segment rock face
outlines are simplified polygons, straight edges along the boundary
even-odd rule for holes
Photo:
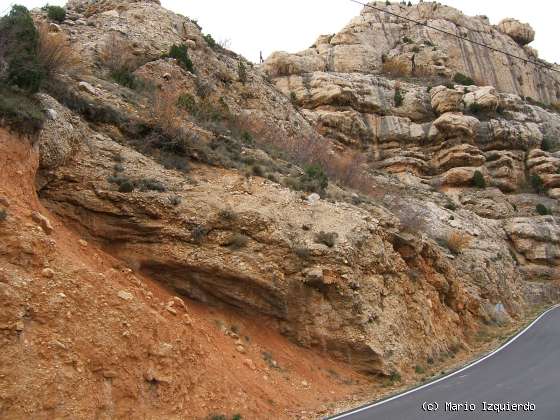
[[[71,282],[52,302],[90,291],[98,281],[103,294],[87,301],[87,315],[100,309],[112,325],[128,326],[125,332],[118,330],[114,355],[131,352],[134,380],[127,376],[127,388],[147,392],[188,382],[188,368],[174,374],[169,367],[184,364],[186,355],[201,346],[202,332],[173,353],[175,322],[164,321],[164,343],[153,342],[148,352],[134,346],[137,336],[156,336],[161,319],[181,319],[181,338],[191,337],[183,330],[193,324],[186,307],[214,308],[203,314],[233,312],[246,319],[258,319],[299,345],[330,355],[356,370],[381,375],[407,371],[460,346],[469,347],[479,326],[521,318],[530,304],[558,299],[559,232],[556,223],[560,193],[560,115],[536,105],[534,99],[553,103],[558,95],[555,76],[540,76],[487,51],[404,22],[368,7],[338,34],[320,37],[312,48],[298,54],[274,53],[260,68],[206,40],[194,21],[163,9],[157,1],[73,1],[60,29],[89,70],[86,74],[60,74],[50,93],[39,96],[49,118],[33,144],[16,156],[0,154],[0,159],[13,175],[22,156],[32,156],[25,185],[11,188],[10,201],[39,192],[31,209],[9,218],[40,237],[45,248],[61,245],[65,248],[35,261],[33,275],[47,288],[72,278],[59,261],[87,255],[87,267],[124,267],[115,278],[88,276],[87,289]],[[505,35],[480,17],[469,18],[454,9],[430,2],[408,7],[374,5],[524,56],[534,53],[520,47],[530,36]],[[133,77],[143,85],[134,89],[114,83],[104,52],[116,36],[123,51],[137,58]],[[11,265],[23,254],[18,270],[24,273],[38,239],[22,246],[0,241],[0,264],[7,254]],[[258,363],[251,362],[251,344],[233,331],[226,332],[234,340],[229,355],[252,372],[258,372]],[[110,365],[80,349],[79,354],[104,366],[92,368],[126,401],[116,370],[118,357]],[[162,58],[172,44],[186,44],[194,69],[182,68],[175,58]],[[449,80],[460,71],[483,86],[453,84]],[[173,388],[182,397],[178,409],[187,405],[194,386]],[[113,307],[135,307],[130,322],[112,313]],[[151,291],[129,278],[131,274],[157,281]],[[8,182],[18,182],[16,177],[0,178],[1,196]],[[153,299],[165,292],[180,295],[183,299]],[[109,402],[96,416],[113,416]],[[153,417],[171,417],[170,412],[158,407]],[[12,313],[34,314],[33,308],[20,307]],[[265,356],[271,371],[278,367],[277,361]],[[101,328],[88,320],[88,331]],[[64,315],[71,319],[73,312],[65,307]],[[138,359],[151,361],[140,369]],[[201,371],[212,365],[205,359]],[[74,273],[84,273],[78,263]]]
[[[386,5],[381,2],[372,2],[370,7],[364,7],[362,13],[337,34],[319,37],[315,44],[309,49],[296,54],[274,53],[265,62],[264,69],[271,77],[276,78],[315,72],[358,73],[371,73],[376,74],[396,70],[401,74],[410,74],[414,71],[421,77],[427,75],[452,77],[458,72],[468,75],[481,85],[493,86],[500,91],[513,93],[548,103],[557,102],[560,98],[558,73],[544,69],[527,72],[524,61],[503,59],[503,54],[466,42],[458,42],[455,38],[419,25],[415,25],[383,12],[386,11],[425,23],[473,39],[478,42],[526,59],[534,59],[534,51],[522,47],[534,40],[534,32],[529,25],[510,19],[503,20],[496,28],[482,17],[469,17],[454,8],[431,2],[425,2],[409,7],[399,4]],[[540,77],[539,72],[543,72],[547,76]],[[415,70],[411,64],[414,56]]]

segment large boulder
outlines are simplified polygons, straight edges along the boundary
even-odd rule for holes
[[[507,18],[498,23],[498,29],[503,33],[510,36],[514,41],[521,45],[525,45],[530,43],[534,40],[535,36],[535,32],[531,26],[527,23],[523,23],[515,19],[511,18]]]
[[[463,93],[460,92],[454,89],[450,89],[444,86],[437,86],[430,91],[431,97],[431,103],[432,107],[438,114],[442,114],[448,112],[453,112],[460,111],[462,107],[462,103]]]
[[[440,116],[434,123],[437,129],[443,134],[445,138],[451,138],[463,136],[469,138],[474,138],[477,134],[480,127],[480,122],[477,118],[459,113],[448,112]]]
[[[475,106],[477,110],[490,112],[494,112],[498,107],[499,103],[499,99],[496,92],[495,88],[491,86],[485,86],[477,89],[464,95],[463,101],[467,108],[472,110]]]

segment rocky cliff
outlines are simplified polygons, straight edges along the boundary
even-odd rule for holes
[[[86,377],[104,398],[78,407],[57,404],[44,392],[29,393],[37,403],[23,410],[18,379],[2,384],[11,416],[48,410],[55,415],[145,415],[186,417],[184,407],[191,403],[195,418],[224,407],[215,401],[230,392],[236,380],[229,373],[218,387],[211,365],[218,362],[218,370],[245,369],[241,385],[252,397],[242,406],[243,392],[232,406],[243,407],[247,416],[290,414],[286,403],[298,393],[294,380],[309,392],[297,401],[298,407],[312,407],[311,400],[337,381],[332,375],[312,374],[312,390],[297,358],[359,378],[350,369],[382,378],[406,377],[453,354],[476,347],[476,335],[482,326],[503,324],[522,318],[531,305],[557,300],[560,241],[558,224],[560,115],[535,104],[535,100],[554,102],[558,93],[554,75],[504,62],[503,57],[398,21],[390,15],[367,8],[336,36],[322,36],[312,48],[299,54],[274,53],[260,68],[218,45],[191,20],[163,9],[157,1],[71,1],[65,20],[56,25],[40,10],[32,12],[37,25],[47,21],[49,32],[66,36],[71,50],[82,58],[82,69],[59,72],[36,98],[47,116],[42,129],[31,141],[2,130],[3,172],[0,206],[15,216],[0,224],[4,298],[17,297],[5,321],[5,343],[23,369],[40,360],[46,368],[31,376],[37,386],[49,384],[49,373],[59,365],[49,360],[17,357],[17,348],[27,341],[39,347],[41,333],[51,338],[56,354],[72,349],[64,376],[76,380]],[[453,9],[431,2],[409,7],[393,5],[386,8],[529,58],[532,29],[510,19],[493,28],[484,18],[470,18]],[[93,318],[84,325],[99,351],[95,358],[69,327],[72,317]],[[256,336],[242,338],[237,328],[217,330],[206,317],[235,319]],[[267,346],[283,348],[292,369],[279,369]],[[274,404],[264,404],[282,374],[288,379]],[[85,394],[68,379],[59,389],[69,398]],[[467,86],[449,81],[458,72],[467,74],[479,83]],[[110,325],[114,341],[106,342],[98,331],[104,320]],[[250,388],[261,372],[267,377],[263,393]],[[24,299],[25,293],[41,294],[36,308]],[[67,314],[55,323],[53,314],[58,308]],[[407,67],[414,53],[416,74]],[[208,368],[212,379],[200,376]],[[340,393],[356,391],[341,386]],[[29,259],[17,260],[22,251]]]
[[[369,3],[372,7],[364,7],[363,12],[337,34],[320,36],[312,47],[298,54],[276,53],[267,60],[268,73],[275,77],[317,72],[379,74],[389,63],[404,72],[413,73],[412,63],[415,62],[415,74],[420,77],[435,76],[452,77],[458,72],[467,75],[481,85],[491,85],[501,91],[535,99],[548,104],[558,102],[560,95],[560,75],[558,66],[539,60],[537,51],[528,45],[534,40],[535,32],[531,27],[514,19],[506,19],[497,25],[491,25],[487,17],[483,16],[470,17],[451,7],[435,2],[425,2],[412,6],[394,3],[389,5],[379,1]],[[422,25],[427,25],[492,48],[487,48],[427,27]],[[421,22],[422,26],[411,21]]]

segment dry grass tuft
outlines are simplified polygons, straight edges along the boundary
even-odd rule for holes
[[[446,244],[449,249],[452,253],[457,255],[462,253],[470,244],[472,240],[471,236],[457,231],[453,231],[446,239]]]

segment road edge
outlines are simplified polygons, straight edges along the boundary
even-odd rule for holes
[[[356,408],[325,418],[327,420],[335,420],[342,419],[350,415],[358,413],[381,405],[421,390],[450,378],[486,360],[495,355],[510,345],[523,335],[537,323],[547,314],[556,309],[560,308],[560,304],[556,304],[544,311],[538,316],[528,325],[518,333],[513,336],[496,349],[484,355],[462,367],[455,370],[446,375],[429,382],[422,384],[407,390],[371,403],[366,404]]]

